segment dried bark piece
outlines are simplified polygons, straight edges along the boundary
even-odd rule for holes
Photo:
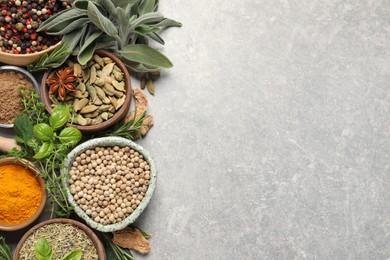
[[[149,130],[154,124],[154,120],[152,116],[151,115],[147,115],[143,122],[143,124],[139,132],[140,132],[140,134],[143,138],[146,135]]]
[[[125,229],[113,232],[113,237],[112,242],[117,245],[121,247],[135,250],[140,253],[143,254],[147,254],[150,250],[150,242],[144,238],[144,237],[139,229],[126,227]]]
[[[135,105],[135,111],[131,112],[126,118],[126,122],[134,118],[134,112],[136,115],[136,120],[137,120],[141,117],[143,113],[147,111],[148,101],[146,94],[142,92],[139,88],[135,88],[133,91],[134,97],[136,102]]]

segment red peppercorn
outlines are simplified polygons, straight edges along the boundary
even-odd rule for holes
[[[30,36],[31,40],[35,40],[37,37],[36,33],[35,33]]]
[[[29,32],[28,31],[28,30],[25,26],[23,29],[24,34],[25,33]]]
[[[15,48],[13,51],[14,54],[19,54],[19,50],[18,52]]]
[[[26,48],[26,53],[30,53],[31,51],[31,49],[30,48]]]
[[[47,10],[47,14],[50,15],[52,14],[52,11],[51,10]]]

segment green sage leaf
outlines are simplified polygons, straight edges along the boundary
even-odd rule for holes
[[[64,129],[63,129],[58,137],[61,143],[68,146],[73,146],[77,144],[81,139],[82,137],[82,133],[77,129],[73,127],[68,127]]]
[[[96,39],[103,33],[101,32],[96,32],[89,36],[88,38],[83,45],[77,57],[78,60],[81,65],[84,65],[91,59],[96,48]]]
[[[142,0],[142,1],[139,6],[139,11],[138,11],[140,15],[153,12],[155,7],[155,0]]]
[[[162,21],[156,24],[155,25],[155,26],[162,27],[181,27],[182,25],[182,23],[176,21],[168,18],[164,18]]]
[[[56,25],[55,30],[52,30],[53,27],[51,27],[48,29],[47,29],[46,33],[52,35],[65,35],[77,29],[79,29],[83,27],[90,22],[90,20],[86,15],[85,18],[83,18],[79,17],[78,19],[74,20],[71,22],[66,24],[66,26],[62,29],[59,30],[57,26]],[[61,23],[64,24],[65,24],[65,23]]]
[[[54,136],[54,132],[53,128],[49,125],[44,123],[40,123],[42,124],[35,125],[33,129],[34,129],[34,134],[37,139],[43,141],[50,141],[52,140]]]
[[[144,36],[150,33],[157,32],[161,29],[160,28],[155,26],[143,25],[141,25],[136,28],[135,28],[134,32],[140,35]]]
[[[85,11],[77,9],[67,9],[53,16],[46,20],[39,26],[37,30],[38,32],[46,30],[50,27],[60,24],[64,23],[65,25],[70,22],[79,18],[83,16],[87,13]]]
[[[40,237],[36,243],[35,246],[35,254],[38,260],[51,260],[53,255],[52,247],[44,237]]]
[[[157,23],[161,22],[164,18],[163,15],[158,12],[155,12],[151,13],[147,13],[139,17],[132,23],[131,28],[133,29],[137,27],[142,24],[150,24]]]
[[[155,67],[168,68],[172,67],[173,65],[168,58],[158,51],[146,45],[140,44],[136,44],[138,45],[128,45],[118,52],[120,53],[122,57],[130,61],[136,62]]]
[[[54,130],[56,130],[64,126],[68,121],[70,117],[70,114],[68,106],[64,105],[58,105],[53,109],[51,114],[49,118],[49,122],[52,128],[54,128]]]
[[[153,33],[149,33],[145,35],[150,38],[163,45],[165,44],[164,40],[155,32],[151,32]]]
[[[108,13],[110,15],[115,18],[117,17],[116,7],[115,6],[112,2],[111,0],[105,0],[101,2],[101,3],[103,7]]]
[[[65,255],[62,259],[63,260],[79,260],[81,259],[83,254],[82,251],[83,250],[75,250]]]
[[[114,24],[107,18],[102,14],[93,2],[89,2],[88,5],[88,16],[91,20],[93,24],[108,35],[112,36],[116,36],[118,35],[118,31]]]

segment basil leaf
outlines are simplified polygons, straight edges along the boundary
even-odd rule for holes
[[[136,44],[138,45],[128,45],[125,47],[120,51],[119,52],[122,56],[124,58],[130,61],[137,62],[155,67],[169,68],[173,66],[173,65],[169,60],[168,58],[158,51],[146,45],[140,44]]]
[[[68,121],[70,117],[70,115],[69,108],[66,106],[56,106],[53,110],[49,118],[49,122],[52,128],[54,128],[54,130],[56,130],[64,126]]]
[[[143,0],[139,6],[139,11],[138,11],[140,15],[153,12],[155,7],[155,0]]]
[[[54,136],[54,132],[53,128],[49,125],[44,123],[40,123],[42,124],[35,125],[33,129],[34,129],[34,134],[37,139],[43,141],[51,141]]]
[[[88,5],[88,16],[91,20],[93,24],[108,35],[113,36],[117,36],[118,32],[118,31],[114,24],[107,18],[102,14],[93,2],[89,2]]]
[[[101,32],[96,32],[89,36],[88,38],[85,42],[80,50],[80,51],[77,58],[79,63],[82,65],[85,65],[92,57],[96,47],[96,39],[103,33]]]
[[[35,245],[35,254],[38,260],[51,260],[53,255],[53,252],[51,246],[44,237],[40,237],[42,238],[39,238]]]
[[[33,158],[38,159],[42,159],[48,157],[53,152],[54,148],[54,144],[51,142],[43,142],[38,151],[33,157]]]
[[[77,129],[73,127],[68,127],[64,129],[63,129],[58,137],[61,143],[68,146],[73,146],[77,144],[81,139],[82,137],[82,133]]]
[[[62,259],[63,260],[79,260],[81,259],[83,254],[81,250],[75,250],[65,255]]]

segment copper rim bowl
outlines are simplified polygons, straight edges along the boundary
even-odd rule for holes
[[[96,249],[98,257],[99,260],[106,260],[106,256],[104,247],[102,243],[94,232],[89,228],[85,225],[77,221],[71,219],[59,218],[57,219],[52,219],[44,221],[36,225],[26,232],[23,236],[19,242],[16,247],[13,255],[13,259],[17,260],[19,259],[20,249],[21,251],[23,245],[29,236],[36,230],[46,225],[56,223],[71,224],[76,227],[79,228],[86,233],[93,243]]]
[[[43,210],[46,202],[47,196],[46,192],[43,178],[39,175],[37,177],[42,193],[41,198],[41,202],[36,212],[28,219],[27,219],[20,223],[16,224],[10,224],[0,223],[0,230],[7,231],[12,231],[19,230],[31,224],[32,223],[39,217]],[[24,159],[18,159],[14,157],[10,157],[6,158],[0,159],[0,165],[14,164],[19,165],[26,167],[32,172],[38,172],[38,170],[34,164]]]
[[[95,53],[103,57],[107,57],[111,58],[120,69],[123,73],[125,85],[126,92],[126,96],[125,101],[122,107],[117,111],[115,113],[112,118],[99,124],[93,125],[83,126],[76,124],[71,125],[78,129],[82,132],[87,133],[96,133],[106,129],[121,121],[127,114],[130,107],[132,94],[132,90],[130,76],[128,71],[126,67],[122,61],[118,57],[112,53],[104,50],[97,50]],[[47,71],[42,77],[41,86],[41,98],[46,107],[46,109],[50,114],[52,110],[51,103],[48,93],[49,88],[46,84],[46,81],[51,71]]]
[[[41,51],[27,54],[15,54],[3,52],[0,52],[0,62],[7,64],[19,66],[25,66],[29,65],[33,63],[39,58],[46,53],[53,51],[56,47],[60,45],[60,42],[56,43],[58,44],[53,45],[46,49]]]

